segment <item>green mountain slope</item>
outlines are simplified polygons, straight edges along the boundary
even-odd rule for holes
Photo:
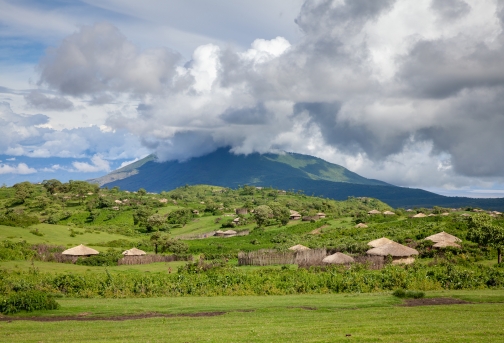
[[[413,189],[394,186],[381,181],[364,178],[342,167],[311,156],[291,153],[281,154],[266,154],[234,155],[227,149],[219,149],[213,153],[181,163],[176,161],[156,162],[153,155],[93,181],[108,187],[117,186],[124,190],[137,191],[140,187],[152,192],[168,191],[184,185],[210,184],[218,186],[235,188],[241,185],[267,186],[287,190],[301,190],[310,195],[322,196],[338,200],[346,200],[349,196],[362,197],[371,197],[379,199],[394,207],[430,207],[434,206],[455,207],[481,207],[487,209],[504,210],[504,198],[494,199],[478,199],[443,196],[419,189]]]

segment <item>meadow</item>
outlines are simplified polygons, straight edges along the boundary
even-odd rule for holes
[[[504,340],[502,324],[504,291],[458,291],[428,292],[428,297],[448,297],[471,302],[466,304],[419,306],[414,307],[400,306],[403,301],[388,294],[338,294],[316,295],[233,297],[204,297],[125,299],[59,299],[62,309],[52,312],[35,312],[0,321],[3,340],[11,342],[239,342],[341,342],[345,341],[368,342],[495,342]]]

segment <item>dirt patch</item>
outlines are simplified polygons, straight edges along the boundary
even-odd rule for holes
[[[193,313],[171,314],[166,314],[154,312],[130,315],[94,317],[90,316],[86,313],[82,313],[75,316],[58,316],[36,317],[14,317],[0,316],[0,321],[7,322],[23,320],[26,321],[49,322],[68,321],[117,321],[132,320],[152,318],[163,317],[167,318],[176,317],[209,317],[222,315],[228,312],[216,311],[214,312],[199,312]]]
[[[298,307],[292,306],[287,308],[297,308],[305,310],[317,310],[317,308],[316,307],[300,306]]]
[[[464,300],[453,298],[445,297],[447,298],[429,298],[413,299],[409,299],[405,300],[404,304],[400,305],[401,306],[411,307],[418,306],[442,305],[469,304],[471,303]]]

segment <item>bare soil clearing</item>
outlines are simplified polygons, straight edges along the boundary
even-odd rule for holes
[[[411,307],[418,306],[442,305],[467,304],[471,304],[471,302],[455,298],[445,297],[441,297],[443,298],[430,298],[412,299],[408,299],[402,304],[398,306],[402,306]]]

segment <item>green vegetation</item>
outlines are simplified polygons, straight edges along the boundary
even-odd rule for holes
[[[85,319],[70,322],[52,321],[24,321],[0,322],[3,339],[10,342],[40,341],[45,342],[88,342],[92,340],[98,342],[191,342],[198,341],[221,342],[288,342],[300,340],[311,342],[345,342],[350,340],[360,342],[497,342],[503,339],[501,323],[504,310],[501,304],[492,302],[503,300],[503,291],[485,291],[459,292],[451,291],[441,294],[446,297],[455,297],[463,299],[480,299],[473,304],[408,307],[398,306],[401,300],[388,294],[269,296],[167,298],[107,299],[80,299],[62,298],[57,300],[61,305],[61,310],[48,312],[33,311],[29,316],[60,317],[71,317]],[[116,318],[131,315],[142,316],[149,313],[171,316],[122,321],[118,320],[89,320],[112,316]],[[187,316],[196,313],[214,313],[215,315]],[[428,292],[427,297],[440,295]]]
[[[7,314],[14,314],[21,311],[32,312],[38,310],[54,310],[60,307],[53,297],[42,291],[34,290],[22,291],[10,294],[4,298],[0,296],[0,313]]]

